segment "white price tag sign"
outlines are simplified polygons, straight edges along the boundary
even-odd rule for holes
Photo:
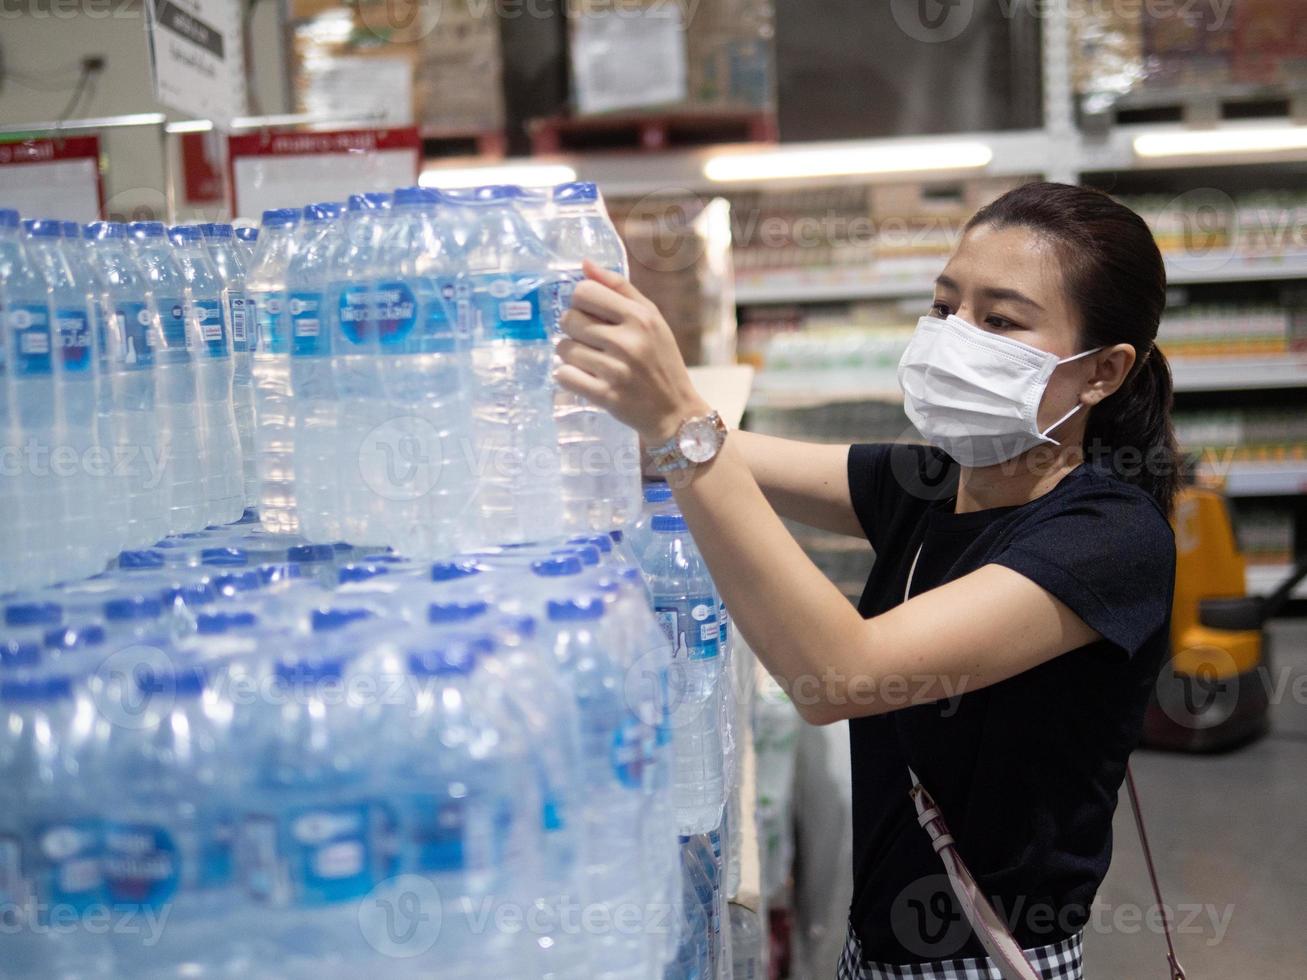
[[[156,97],[163,104],[202,119],[210,119],[221,128],[226,128],[232,119],[246,114],[247,98],[239,0],[146,0],[152,64]]]

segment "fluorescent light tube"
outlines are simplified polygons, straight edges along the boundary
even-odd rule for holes
[[[746,152],[732,152],[715,155],[705,162],[703,173],[711,181],[723,183],[934,171],[947,171],[983,168],[991,162],[994,152],[986,143],[975,141],[906,141],[901,143],[801,146]]]
[[[457,168],[436,166],[425,169],[418,178],[420,186],[446,189],[496,185],[515,184],[521,186],[549,186],[575,181],[578,173],[572,168],[562,164],[548,164],[527,162],[511,163],[504,164]]]
[[[1133,149],[1137,156],[1148,158],[1214,155],[1301,150],[1307,149],[1307,126],[1244,127],[1240,126],[1206,130],[1176,130],[1147,133],[1136,136],[1133,141]]]

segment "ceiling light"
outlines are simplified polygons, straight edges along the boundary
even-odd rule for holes
[[[992,161],[993,151],[986,143],[974,141],[914,141],[871,144],[859,143],[798,146],[750,152],[732,152],[715,155],[706,161],[702,172],[711,181],[724,183],[934,171],[984,168]]]
[[[1244,127],[1240,126],[1206,130],[1175,130],[1152,132],[1136,136],[1132,142],[1135,155],[1147,158],[1235,154],[1300,150],[1307,149],[1307,126]]]

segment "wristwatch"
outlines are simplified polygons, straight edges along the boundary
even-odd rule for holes
[[[708,415],[690,417],[683,421],[673,437],[661,445],[648,448],[647,452],[656,471],[663,474],[681,470],[710,461],[718,454],[725,440],[728,429],[717,411],[712,411]]]

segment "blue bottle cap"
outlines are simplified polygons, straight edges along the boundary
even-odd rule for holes
[[[418,186],[396,188],[392,198],[394,207],[406,207],[418,205],[430,205],[438,202],[439,196],[430,189]]]
[[[609,532],[610,539],[614,543],[619,544],[623,542],[625,538],[625,532],[620,529],[616,529]]]
[[[316,222],[338,218],[342,211],[340,204],[335,202],[322,202],[305,206],[304,213],[305,220]]]
[[[300,216],[300,210],[296,208],[277,208],[264,211],[262,215],[262,226],[267,227],[277,228],[293,226],[298,223]]]
[[[470,621],[483,615],[487,612],[488,606],[486,602],[478,600],[463,602],[439,602],[428,604],[428,622],[432,624],[447,624]]]
[[[349,564],[338,569],[338,581],[341,585],[352,583],[366,581],[379,576],[389,574],[390,569],[383,564]]]
[[[369,192],[361,194],[353,194],[349,196],[347,203],[348,210],[354,212],[368,210],[384,210],[390,207],[392,199],[390,194],[378,192]]]
[[[662,482],[646,484],[643,489],[643,498],[646,503],[662,503],[673,499],[673,494],[669,485]]]
[[[303,577],[303,568],[298,562],[286,562],[284,563],[266,563],[257,567],[256,571],[263,585],[270,585],[275,583],[298,579]]]
[[[83,231],[81,226],[78,222],[66,220],[62,222],[62,233],[64,238],[75,239],[81,239]]]
[[[258,240],[259,228],[252,226],[242,226],[234,228],[235,237],[239,240],[245,242],[254,242]]]
[[[203,693],[207,680],[207,674],[204,668],[198,665],[186,665],[163,670],[158,670],[148,667],[137,672],[136,683],[139,691],[144,694],[172,695],[182,698],[196,697]]]
[[[40,647],[35,642],[29,641],[7,640],[0,642],[0,668],[11,669],[31,668],[37,665],[40,659]],[[46,645],[51,646],[49,642],[49,634],[47,634]],[[57,630],[55,634],[64,632]]]
[[[23,602],[10,604],[5,607],[5,625],[11,627],[44,626],[56,626],[62,621],[63,609],[59,604],[46,602]]]
[[[331,608],[313,610],[310,617],[310,628],[315,633],[323,633],[338,630],[358,621],[371,618],[373,614],[370,610],[359,608]]]
[[[200,554],[201,565],[213,567],[243,567],[248,565],[248,555],[244,550],[235,548],[203,548]]]
[[[462,561],[455,562],[437,562],[432,565],[430,576],[433,582],[442,582],[453,581],[474,576],[481,573],[481,568],[472,562]]]
[[[613,540],[609,535],[603,534],[597,534],[593,535],[581,535],[570,538],[568,544],[585,545],[591,545],[598,549],[600,553],[605,554],[611,553],[613,544]]]
[[[38,219],[23,221],[24,230],[32,237],[47,238],[58,238],[63,236],[63,224],[61,220],[51,219]]]
[[[335,551],[331,545],[312,544],[295,546],[288,549],[288,560],[294,562],[311,562],[332,561],[335,556]]]
[[[279,662],[274,669],[274,677],[281,686],[307,685],[330,680],[339,680],[343,675],[343,661],[339,659],[298,659]]]
[[[602,557],[598,548],[587,544],[558,549],[550,553],[555,557],[576,557],[586,566],[591,567],[599,565]]]
[[[581,559],[574,555],[569,555],[539,560],[531,564],[532,571],[536,576],[549,578],[570,576],[582,574],[583,566]]]
[[[46,633],[44,639],[45,646],[49,649],[68,651],[98,646],[105,642],[106,633],[103,627],[97,624],[87,624],[80,627],[59,628]]]
[[[147,595],[136,595],[106,601],[103,605],[104,618],[112,622],[118,622],[158,618],[164,609],[158,597]]]
[[[167,230],[164,224],[159,221],[142,221],[138,222],[133,222],[130,226],[131,231],[136,235],[143,238],[152,239],[162,238],[166,237]]]
[[[684,517],[679,514],[655,514],[651,519],[650,525],[652,530],[659,533],[684,532],[688,530]]]
[[[15,228],[19,226],[20,220],[20,215],[17,210],[8,208],[0,208],[0,228]]]
[[[579,181],[561,184],[556,186],[553,191],[553,199],[556,203],[564,205],[576,203],[587,203],[598,202],[598,190],[596,184],[589,182]]]
[[[181,585],[174,585],[166,587],[160,592],[160,600],[166,604],[171,605],[179,602],[188,607],[196,607],[208,604],[216,601],[218,594],[212,583],[205,581]]]
[[[57,677],[12,679],[0,683],[0,702],[17,703],[41,703],[69,697],[72,690],[71,679],[65,676]]]
[[[196,628],[198,633],[202,635],[221,635],[235,629],[254,628],[258,623],[258,618],[254,613],[247,611],[225,612],[202,613],[196,617]]]
[[[118,558],[118,565],[120,569],[129,570],[136,570],[162,568],[164,564],[164,555],[156,550],[122,551]]]
[[[496,645],[493,638],[486,634],[453,638],[432,647],[409,650],[409,670],[416,676],[467,676],[473,671],[480,656],[494,652]]]
[[[231,596],[240,592],[255,591],[261,588],[264,583],[257,570],[247,570],[236,572],[226,573],[213,577],[212,582],[215,589],[224,596]]]
[[[602,619],[604,612],[604,600],[596,595],[564,600],[549,600],[546,605],[547,616],[551,622],[588,622]]]
[[[203,237],[207,239],[231,239],[233,236],[233,229],[231,225],[224,223],[208,222],[203,223],[199,226]]]
[[[186,243],[197,243],[203,241],[203,234],[200,226],[192,224],[187,225],[179,225],[173,226],[170,230],[170,235],[174,240]]]
[[[505,616],[500,620],[500,624],[503,629],[516,634],[524,639],[529,639],[536,634],[538,626],[536,618],[530,615],[522,614],[510,614]]]
[[[98,240],[121,239],[126,237],[127,230],[125,224],[118,222],[94,222],[84,226],[83,237],[88,240]]]

